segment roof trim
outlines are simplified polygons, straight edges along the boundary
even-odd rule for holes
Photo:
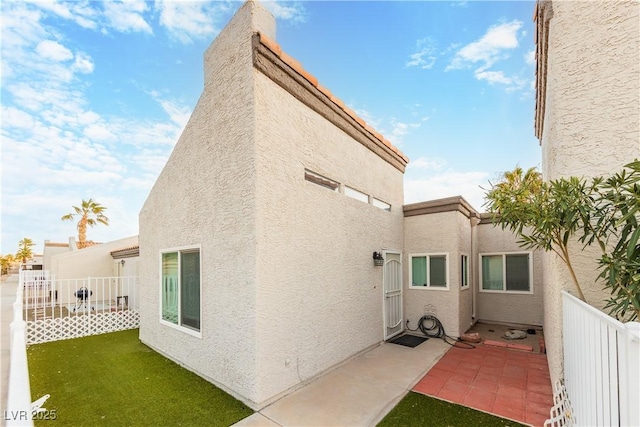
[[[461,196],[452,197],[428,201],[405,205],[403,207],[404,216],[406,217],[445,212],[460,212],[468,218],[479,218],[480,214]]]
[[[536,4],[535,11],[533,19],[536,23],[535,41],[536,47],[536,99],[534,123],[534,129],[535,135],[539,140],[542,145],[542,140],[546,102],[547,72],[547,62],[549,29],[549,22],[553,16],[552,2],[549,0],[538,0]]]
[[[303,69],[300,63],[282,51],[278,44],[259,32],[252,37],[254,67],[260,71],[285,90],[305,105],[313,110],[329,121],[393,166],[404,173],[407,164],[409,159],[379,133],[358,116],[339,99],[332,95],[330,91],[319,84],[315,77]]]
[[[65,243],[49,242],[45,242],[44,246],[47,247],[69,247],[69,243]]]
[[[113,259],[121,259],[126,258],[135,257],[139,256],[139,245],[135,246],[120,249],[112,251],[110,253]]]

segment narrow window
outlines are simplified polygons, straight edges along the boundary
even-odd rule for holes
[[[463,254],[462,256],[461,254],[461,289],[465,289],[469,287],[469,265],[468,260],[469,260],[467,255]]]
[[[344,194],[347,196],[363,202],[368,204],[369,202],[369,197],[368,195],[348,186],[344,186]]]
[[[385,202],[374,197],[373,199],[372,197],[372,205],[379,208],[387,211],[391,211],[391,205]]]
[[[339,183],[323,176],[305,169],[305,180],[326,188],[332,191],[337,191],[339,187]]]
[[[201,315],[200,309],[201,301],[200,270],[200,250],[195,247],[162,253],[161,280],[161,319],[165,322],[199,332]]]

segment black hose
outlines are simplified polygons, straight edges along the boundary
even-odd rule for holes
[[[417,328],[413,329],[409,328],[409,320],[406,321],[406,326],[408,330],[416,332],[415,331],[419,330],[426,336],[430,338],[438,338],[442,339],[449,345],[465,349],[471,349],[476,347],[469,343],[461,341],[457,338],[449,336],[446,334],[443,326],[439,319],[431,315],[425,315],[420,318]]]

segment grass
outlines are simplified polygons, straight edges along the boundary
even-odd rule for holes
[[[523,426],[522,424],[459,405],[450,403],[414,392],[410,392],[398,404],[377,426],[383,427],[388,426],[398,427],[403,426],[417,426],[424,427],[433,426],[466,427]]]
[[[45,394],[52,395],[43,406],[48,410],[56,410],[55,426],[84,426],[88,425],[135,426],[228,426],[252,414],[252,410],[242,403],[195,374],[183,368],[141,343],[138,338],[138,329],[130,330],[69,340],[33,345],[28,348],[28,357],[32,399],[36,400]],[[36,421],[35,425],[51,425],[49,420]]]

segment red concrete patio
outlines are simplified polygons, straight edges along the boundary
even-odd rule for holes
[[[412,390],[417,392],[493,414],[499,416],[535,426],[543,426],[545,420],[549,418],[549,410],[553,404],[552,389],[546,356],[530,352],[479,344],[475,349],[451,348],[427,374],[416,385]]]

